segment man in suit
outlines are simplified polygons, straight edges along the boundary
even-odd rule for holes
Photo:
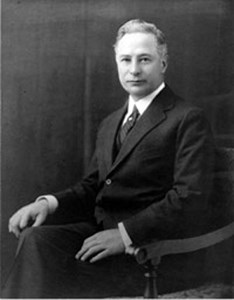
[[[208,200],[212,182],[213,150],[213,141],[209,126],[200,109],[192,107],[176,95],[172,91],[164,81],[164,77],[168,62],[167,47],[163,33],[154,25],[140,20],[130,20],[119,29],[115,46],[115,54],[120,83],[129,95],[128,101],[123,107],[106,118],[99,127],[95,152],[88,172],[81,182],[64,191],[39,197],[36,201],[22,208],[13,215],[9,222],[9,230],[20,238],[14,265],[5,284],[3,297],[28,298],[64,298],[126,296],[138,296],[142,294],[144,285],[143,270],[130,254],[139,246],[152,239],[180,238],[194,235],[203,231],[207,220]],[[159,292],[168,292],[184,288],[194,280],[187,258],[183,260],[178,256],[176,260],[172,258],[163,262],[159,274]],[[76,222],[63,225],[48,225],[40,226],[47,218],[49,214],[71,214],[77,217]],[[202,260],[194,259],[195,265],[200,269]],[[181,277],[175,272],[183,270]],[[184,271],[189,271],[187,276]]]

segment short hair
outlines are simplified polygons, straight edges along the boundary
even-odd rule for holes
[[[159,29],[157,28],[155,24],[146,22],[144,20],[138,19],[134,19],[127,22],[120,27],[117,33],[116,41],[114,45],[114,47],[115,51],[117,47],[119,42],[123,37],[125,34],[136,33],[140,32],[141,33],[149,33],[154,35],[156,42],[156,47],[158,51],[159,55],[167,57],[168,55],[168,49],[165,36],[163,32]]]

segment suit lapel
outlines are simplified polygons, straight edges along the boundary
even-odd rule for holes
[[[136,146],[144,137],[148,132],[157,126],[166,119],[166,115],[165,111],[171,109],[174,105],[173,94],[167,85],[162,92],[155,98],[146,111],[138,121],[130,133],[126,138],[112,166],[111,165],[110,160],[108,165],[112,167],[107,170],[113,171],[124,159]],[[118,127],[119,123],[113,128],[113,134],[111,144],[114,145],[115,135],[116,137],[116,131]],[[110,148],[106,151],[112,151]],[[119,122],[120,122],[121,118],[118,118]],[[123,115],[124,110],[121,114]],[[111,145],[108,146],[111,147]]]
[[[127,107],[127,102],[123,107],[116,111],[112,116],[109,122],[108,127],[106,131],[106,135],[104,141],[104,160],[108,171],[111,167],[113,162],[113,150],[115,146],[115,140],[117,132],[124,115],[125,115]]]

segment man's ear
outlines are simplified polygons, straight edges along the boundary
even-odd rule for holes
[[[168,65],[167,58],[165,57],[163,57],[161,61],[162,67],[162,73],[164,74],[166,71]]]

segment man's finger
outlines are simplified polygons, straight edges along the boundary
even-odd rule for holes
[[[76,257],[78,259],[80,259],[81,256],[91,248],[98,245],[99,243],[95,240],[97,239],[90,239],[88,242],[85,240],[81,248],[77,254]]]
[[[16,225],[17,226],[18,223],[19,225],[20,219],[20,215],[17,213],[13,215],[9,220],[9,229],[13,229]]]
[[[8,224],[8,228],[9,232],[13,232],[13,227],[11,219],[10,219]]]
[[[19,225],[19,221],[15,221],[15,219],[11,219],[8,226],[9,230],[9,232],[12,232],[18,239],[21,229],[20,231]]]
[[[20,223],[19,225],[20,229],[24,229],[27,225],[29,220],[29,215],[28,214],[24,214],[21,218]]]
[[[18,227],[14,227],[11,231],[18,239],[19,236],[21,231]]]
[[[81,257],[91,248],[86,246],[86,245],[83,245],[82,247],[78,252],[75,257],[77,259],[81,259]],[[95,246],[94,244],[93,246]]]
[[[97,254],[97,255],[90,259],[90,263],[93,263],[98,261],[110,255],[108,255],[108,251],[107,249],[103,251]]]
[[[84,245],[82,247],[77,253],[75,257],[76,259],[80,259],[85,252],[88,251],[89,247],[88,247]]]
[[[19,224],[20,222],[20,217],[17,213],[17,215],[15,215],[12,217],[11,218],[9,221],[8,227],[9,231],[10,232],[14,233],[16,236],[17,237],[19,236],[20,232]]]
[[[95,255],[96,253],[100,253],[99,252],[104,250],[103,247],[100,246],[100,245],[96,245],[98,246],[95,246],[91,248],[87,249],[87,251],[86,251],[82,254],[77,255],[76,258],[81,260],[84,261],[88,260],[90,257],[91,256]]]
[[[32,226],[32,227],[36,227],[41,225],[43,223],[44,219],[44,215],[42,214],[38,214],[35,221]]]

